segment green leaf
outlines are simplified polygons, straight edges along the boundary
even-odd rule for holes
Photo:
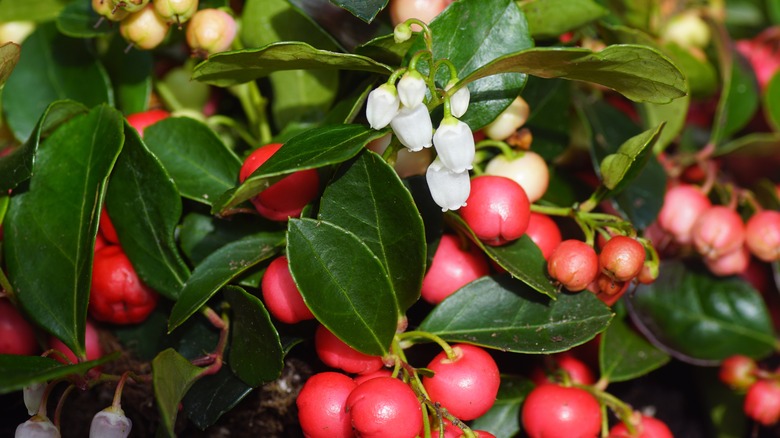
[[[27,139],[32,133],[39,115],[55,100],[72,99],[90,107],[103,103],[113,103],[113,97],[105,72],[83,40],[66,37],[58,33],[53,23],[40,25],[22,44],[22,55],[14,71],[9,78],[2,94],[2,106],[8,124],[15,136],[20,139]]]
[[[611,382],[627,381],[644,375],[668,363],[670,359],[669,355],[655,347],[629,327],[622,319],[621,319],[612,321],[607,329],[602,335],[599,347],[599,361],[601,378]]]
[[[181,196],[209,205],[221,194],[234,186],[242,163],[239,159],[208,126],[196,120],[185,117],[176,117],[162,120],[144,130],[144,141],[148,147],[157,157],[174,180]]]
[[[684,96],[666,104],[655,104],[646,102],[639,106],[639,113],[642,118],[644,126],[658,126],[663,124],[663,128],[654,143],[652,149],[656,154],[662,151],[677,138],[682,130],[685,126],[690,100],[690,96]]]
[[[349,167],[344,174],[335,179],[328,187],[321,200],[319,218],[348,230],[359,238],[381,262],[391,282],[398,308],[403,312],[419,299],[422,280],[425,270],[425,259],[426,253],[423,223],[409,191],[405,188],[393,168],[373,152],[365,151]]]
[[[304,69],[345,70],[356,70],[388,75],[393,72],[390,67],[363,56],[317,49],[308,44],[300,42],[278,42],[260,48],[248,49],[219,53],[211,56],[205,61],[194,67],[193,79],[223,87],[243,83],[267,76],[274,71]]]
[[[717,90],[718,84],[718,73],[712,64],[706,59],[701,59],[695,56],[686,48],[681,47],[673,41],[663,46],[663,50],[684,73],[690,88],[691,96],[704,98],[712,96]]]
[[[162,431],[169,437],[174,437],[174,427],[181,400],[204,370],[192,364],[173,349],[167,349],[162,352],[152,361],[153,383],[155,398],[160,415]]]
[[[499,390],[495,402],[489,411],[473,421],[469,427],[473,430],[488,430],[497,438],[514,438],[520,430],[520,412],[522,404],[526,396],[534,387],[533,382],[527,378],[502,374]]]
[[[225,290],[225,297],[230,304],[233,312],[233,318],[231,322],[231,334],[232,338],[228,360],[231,368],[236,375],[250,386],[257,387],[278,378],[284,365],[282,346],[278,334],[264,305],[258,298],[235,286],[227,286]]]
[[[641,327],[643,332],[650,334],[673,356],[690,361],[708,363],[719,361],[731,355],[740,354],[760,358],[770,354],[776,345],[771,320],[761,294],[744,281],[736,278],[717,278],[708,274],[688,270],[681,262],[666,262],[661,265],[659,278],[652,285],[640,285],[635,294],[628,296],[634,322]]]
[[[753,132],[724,143],[715,150],[714,156],[721,156],[733,154],[759,156],[770,156],[776,153],[780,144],[780,133],[776,132]]]
[[[759,100],[758,87],[755,76],[748,63],[743,59],[739,60],[740,56],[730,45],[725,49],[719,50],[721,56],[720,58],[722,81],[721,94],[713,123],[710,142],[720,146],[730,137],[747,125],[759,107]]]
[[[546,262],[538,246],[526,235],[506,245],[498,246],[492,246],[482,243],[459,215],[454,213],[446,213],[446,220],[455,228],[468,234],[471,240],[475,242],[486,254],[509,273],[535,290],[554,300],[559,296],[557,289],[552,283],[547,274]]]
[[[666,123],[662,123],[654,129],[647,130],[642,133],[632,137],[624,142],[615,153],[607,155],[601,162],[600,167],[600,171],[602,182],[610,191],[612,195],[616,194],[623,190],[642,170],[646,163],[652,149],[652,146],[658,138],[665,124]]]
[[[548,47],[527,49],[503,56],[487,64],[462,79],[459,86],[493,74],[509,72],[524,73],[545,78],[561,78],[596,83],[612,89],[637,102],[667,103],[687,93],[687,86],[682,72],[664,55],[654,49],[644,46],[626,44],[609,46],[599,52],[593,52],[587,49],[577,48],[560,48]]]
[[[775,132],[780,132],[780,72],[776,72],[769,81],[763,94],[763,106],[767,121],[770,123]]]
[[[368,57],[382,63],[393,66],[402,64],[405,56],[415,41],[414,37],[401,43],[396,43],[393,34],[379,36],[359,46],[354,50],[356,54]]]
[[[178,300],[171,311],[168,327],[170,332],[180,325],[190,317],[216,293],[224,286],[247,270],[277,253],[284,240],[282,233],[260,233],[248,236],[225,245],[205,259],[196,267],[184,286]]]
[[[566,32],[580,27],[608,14],[608,10],[592,0],[526,0],[518,2],[528,21],[531,34],[536,38],[547,38],[556,37]]]
[[[0,47],[0,86],[4,85],[20,58],[21,48],[19,45],[12,42],[7,42]]]
[[[77,102],[67,101],[53,101],[45,110],[38,121],[29,139],[21,146],[5,157],[0,158],[0,175],[4,175],[0,182],[0,191],[6,192],[14,188],[20,183],[29,179],[32,173],[34,160],[42,137],[46,135],[73,117],[87,112],[87,108]]]
[[[26,386],[34,383],[45,382],[73,375],[83,375],[88,371],[96,366],[115,360],[119,357],[119,352],[103,356],[99,359],[71,365],[65,365],[49,357],[12,355],[4,354],[0,355],[0,395],[22,390]]]
[[[363,125],[338,125],[311,129],[296,136],[288,141],[273,155],[239,186],[223,194],[214,204],[212,212],[217,213],[230,208],[256,195],[286,175],[296,171],[321,167],[340,163],[356,156],[369,141],[383,136],[387,132],[373,130]]]
[[[339,338],[357,350],[370,355],[383,355],[387,353],[395,331],[399,314],[388,275],[377,258],[357,235],[327,222],[308,219],[291,219],[288,224],[288,242],[287,253],[290,271],[307,305],[318,320]]]
[[[69,4],[61,11],[56,20],[57,28],[60,32],[68,36],[76,38],[92,38],[108,34],[114,32],[117,24],[105,19],[101,20],[99,15],[95,12],[90,3],[83,1],[77,1]]]
[[[645,31],[649,31],[654,24],[659,11],[659,2],[656,0],[606,0],[606,3],[612,13],[617,16],[631,27],[638,28]]]
[[[591,293],[568,294],[563,292],[555,302],[515,280],[502,276],[498,277],[483,277],[468,284],[443,301],[426,317],[418,329],[438,335],[448,342],[466,342],[500,350],[521,353],[552,353],[564,351],[586,342],[605,329],[613,316],[610,310]]]
[[[182,401],[184,411],[192,422],[201,429],[205,429],[213,424],[225,413],[231,410],[242,400],[252,392],[253,388],[242,381],[231,372],[228,368],[223,366],[217,374],[205,376],[195,382]]]
[[[34,1],[24,0],[4,0],[0,2],[0,16],[4,22],[15,21],[27,21],[44,22],[56,18],[60,11],[73,0],[38,0]]]
[[[264,221],[258,217],[250,215],[237,215],[224,219],[192,212],[186,215],[179,230],[179,243],[184,253],[194,265],[200,264],[205,258],[224,245],[237,240],[249,234],[254,234],[271,228],[268,221]]]
[[[367,23],[371,23],[379,12],[387,6],[388,0],[332,0],[333,3],[347,10],[354,15]]]
[[[122,116],[115,109],[102,105],[91,110],[88,114],[77,116],[56,130],[39,149],[28,190],[14,195],[5,223],[4,250],[9,276],[17,296],[27,313],[37,324],[56,336],[80,357],[84,355],[84,334],[88,299],[90,291],[94,241],[97,232],[99,213],[107,177],[122,147]]]
[[[551,162],[561,155],[569,144],[571,118],[570,114],[571,98],[571,83],[561,79],[544,79],[530,75],[527,84],[523,91],[522,96],[532,110],[525,124],[533,133],[533,150],[542,156],[546,161]]]
[[[112,38],[109,48],[103,55],[102,60],[110,76],[117,107],[126,115],[147,111],[152,90],[153,66],[153,59],[150,51],[138,50],[126,51],[128,43],[122,38]]]
[[[190,274],[189,269],[178,252],[174,236],[182,211],[181,200],[175,187],[159,160],[146,148],[135,129],[125,122],[125,143],[111,176],[106,195],[106,208],[119,237],[122,247],[142,281],[148,286],[172,300],[176,299]]]

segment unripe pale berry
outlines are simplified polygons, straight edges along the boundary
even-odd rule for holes
[[[224,51],[229,49],[237,33],[237,25],[235,20],[231,15],[224,11],[219,9],[203,9],[196,12],[187,25],[186,36],[187,43],[193,52],[199,53],[212,54]]]
[[[128,258],[119,245],[111,245],[95,253],[93,264],[93,271],[89,303],[89,311],[91,316],[97,320],[117,324],[136,324],[144,321],[155,308],[159,297],[157,293],[142,283]]]
[[[598,401],[589,393],[583,389],[571,387],[565,387],[555,384],[544,384],[533,389],[526,398],[522,406],[521,418],[524,429],[529,438],[596,438],[601,430],[601,408]]]
[[[111,0],[92,0],[91,2],[93,10],[99,15],[109,20],[117,22],[121,21],[129,15],[128,11],[124,9],[116,8]]]
[[[605,243],[599,255],[599,262],[602,271],[618,282],[623,282],[631,280],[639,274],[644,264],[646,255],[643,245],[636,240],[626,236],[618,236],[613,237]]]
[[[471,190],[465,206],[460,211],[462,217],[480,240],[489,245],[502,245],[519,238],[527,231],[530,215],[530,202],[522,187],[512,180],[504,177],[488,175],[483,175],[471,179]]]
[[[561,231],[555,221],[548,216],[540,213],[531,212],[529,219],[528,227],[525,234],[538,246],[542,253],[546,261],[555,248],[561,243],[562,239]]]
[[[119,10],[124,10],[131,13],[134,13],[139,11],[149,4],[150,0],[111,0],[111,3]]]
[[[698,187],[690,185],[680,185],[671,188],[666,192],[662,208],[659,213],[658,218],[658,223],[662,229],[668,232],[674,237],[676,241],[682,244],[687,244],[691,242],[691,229],[698,218],[713,205],[707,197]]]
[[[704,48],[709,44],[711,37],[710,28],[704,19],[695,11],[690,10],[673,17],[666,26],[662,33],[663,39],[674,42],[684,48],[696,47],[697,48]]]
[[[772,380],[759,380],[750,386],[745,397],[744,406],[744,412],[750,418],[765,426],[769,426],[775,424],[780,418],[780,382]]]
[[[199,2],[198,0],[154,0],[154,6],[157,12],[161,17],[169,22],[181,24],[189,20],[197,11]]]
[[[492,175],[503,176],[511,179],[518,183],[525,191],[531,203],[541,199],[546,191],[549,184],[549,172],[547,164],[539,154],[531,151],[526,151],[516,158],[511,160],[502,155],[495,156],[487,165],[485,169],[485,174]]]
[[[457,236],[445,234],[441,238],[431,265],[423,280],[421,292],[422,298],[432,304],[437,304],[465,285],[478,278],[489,274],[490,269],[484,255],[475,246],[467,249],[461,248],[460,242]]]
[[[291,324],[315,318],[305,303],[289,271],[288,260],[285,256],[280,256],[270,263],[262,279],[261,287],[264,302],[270,313],[277,319],[287,324]]]
[[[144,8],[131,14],[120,22],[120,33],[128,43],[132,44],[139,49],[146,50],[154,49],[162,43],[168,31],[169,25],[156,12],[153,5],[147,4]]]
[[[416,395],[408,385],[400,380],[390,377],[378,377],[360,384],[352,391],[347,399],[347,408],[356,435],[362,438],[415,438],[422,427],[422,409]]]
[[[346,402],[349,395],[357,385],[351,378],[343,374],[334,372],[324,372],[315,375],[308,379],[301,390],[296,400],[299,423],[305,435],[310,438],[350,438],[354,436],[350,417],[346,411]]]
[[[29,323],[7,298],[0,298],[0,354],[27,355],[34,355],[39,351],[39,347],[36,338],[33,326]]]
[[[745,242],[751,253],[761,260],[768,262],[773,262],[780,259],[780,212],[768,210],[764,210],[753,215],[748,221],[746,225],[746,238]]]
[[[741,355],[733,355],[723,360],[720,366],[719,375],[719,379],[725,384],[732,388],[739,390],[747,390],[752,384],[756,382],[756,377],[754,373],[758,370],[758,366],[755,360],[747,356]]]
[[[518,96],[495,120],[483,128],[483,132],[491,139],[496,140],[505,140],[517,131],[521,127],[523,126],[528,118],[530,111],[528,104],[523,98]]]
[[[608,438],[672,438],[674,437],[671,431],[665,423],[657,418],[641,415],[637,424],[633,425],[637,434],[631,435],[627,427],[624,423],[620,423],[611,428],[609,432]]]
[[[737,212],[727,206],[713,206],[703,212],[694,224],[691,230],[691,237],[695,247],[702,256],[715,259],[738,249],[743,245],[745,238],[745,227],[741,218]]]
[[[584,290],[589,284],[595,280],[599,272],[599,266],[598,257],[592,247],[584,242],[574,239],[570,239],[562,242],[555,249],[548,259],[548,274],[555,280],[561,283],[564,287],[570,291],[575,292]]]
[[[315,336],[315,348],[318,356],[322,362],[331,367],[340,369],[346,372],[361,374],[370,373],[379,370],[384,366],[381,356],[373,356],[362,353],[354,349],[342,341],[326,328],[321,325],[316,329]]]

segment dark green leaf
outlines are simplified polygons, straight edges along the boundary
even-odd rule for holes
[[[167,318],[168,310],[167,306],[157,306],[152,313],[148,316],[146,320],[139,324],[117,326],[112,328],[112,332],[127,350],[135,357],[144,361],[149,362],[160,352],[169,346],[169,340],[166,336],[167,330]]]
[[[84,355],[84,334],[88,299],[91,285],[91,272],[94,242],[97,231],[99,213],[107,177],[122,147],[122,115],[113,109],[102,104],[85,115],[77,116],[59,128],[39,149],[28,191],[13,195],[5,225],[5,257],[9,275],[19,300],[32,319],[39,325],[59,338],[80,357]]]
[[[64,8],[57,18],[56,22],[58,30],[65,35],[76,38],[92,38],[114,32],[116,23],[106,19],[101,20],[99,15],[95,12],[90,3],[85,1],[79,1],[71,3]]]
[[[423,321],[418,329],[435,334],[450,342],[466,342],[507,351],[522,353],[552,353],[564,351],[586,342],[605,329],[613,316],[610,310],[591,293],[570,294],[564,293],[555,301],[539,294],[518,281],[503,277],[483,277],[468,284],[440,303]]]
[[[600,172],[603,184],[609,189],[611,194],[614,195],[625,189],[642,170],[652,150],[652,146],[658,138],[665,124],[663,122],[654,129],[651,129],[630,138],[623,143],[615,153],[610,154],[603,158],[600,164]]]
[[[0,86],[4,85],[20,58],[20,51],[21,47],[19,45],[12,42],[7,42],[0,47]]]
[[[65,365],[49,357],[10,355],[4,354],[0,355],[0,395],[20,390],[33,383],[46,382],[72,375],[83,375],[88,371],[96,366],[115,360],[120,356],[117,352],[93,361],[82,362],[74,365]]]
[[[590,0],[527,0],[518,2],[528,21],[531,33],[535,37],[549,38],[558,36],[568,31],[578,28],[607,14],[608,10],[594,1]]]
[[[755,76],[745,60],[728,44],[725,49],[719,50],[721,56],[720,61],[721,66],[722,84],[721,94],[713,125],[712,134],[710,142],[719,145],[723,143],[731,136],[747,125],[759,107],[759,100],[758,87]]]
[[[546,161],[551,162],[563,153],[569,143],[570,129],[571,83],[560,79],[544,79],[530,75],[527,84],[523,91],[522,96],[532,110],[525,125],[533,132],[533,150],[542,156]]]
[[[182,208],[181,201],[175,186],[157,158],[149,152],[134,128],[125,122],[125,144],[112,173],[106,196],[106,207],[124,250],[142,281],[148,286],[174,301],[191,273],[179,254],[173,235],[180,219]]]
[[[381,262],[392,284],[398,308],[403,312],[419,299],[422,280],[425,270],[425,243],[423,223],[409,191],[404,187],[393,168],[372,152],[366,151],[359,156],[346,172],[331,183],[321,199],[320,208],[320,218],[355,234]]]
[[[763,95],[763,104],[766,117],[776,132],[780,131],[780,73],[775,73],[767,85]]]
[[[520,430],[520,412],[521,406],[526,396],[534,387],[533,382],[526,378],[508,375],[502,375],[499,390],[494,405],[489,411],[473,421],[470,426],[472,430],[484,430],[489,431],[497,438],[514,438]]]
[[[770,156],[776,153],[780,144],[780,133],[776,132],[753,132],[725,143],[718,147],[714,155],[719,156],[734,154],[756,156]]]
[[[40,25],[22,44],[22,55],[14,71],[6,83],[2,96],[2,106],[9,126],[17,138],[25,140],[30,136],[40,115],[52,101],[63,99],[71,99],[84,104],[89,107],[103,103],[113,103],[113,98],[105,72],[83,40],[66,37],[58,33],[53,23]]]
[[[330,0],[335,4],[349,11],[354,15],[367,23],[371,23],[379,12],[386,7],[388,0]]]
[[[184,322],[213,296],[221,288],[250,268],[272,256],[278,252],[278,248],[284,243],[284,236],[280,233],[257,233],[225,245],[206,258],[194,270],[184,286],[179,299],[173,307],[169,320],[169,332],[173,330]]]
[[[236,375],[250,386],[257,387],[278,378],[283,367],[283,352],[279,336],[263,303],[256,297],[235,286],[227,286],[225,290],[225,297],[230,304],[233,312],[233,318],[231,322],[231,332],[232,338],[228,360],[231,368]]]
[[[665,45],[663,50],[685,74],[687,78],[691,93],[695,97],[700,97],[704,98],[712,96],[717,91],[718,83],[718,73],[712,64],[706,59],[701,59],[693,55],[691,51],[672,42]]]
[[[396,43],[393,34],[379,36],[359,46],[355,50],[356,54],[368,57],[382,63],[392,66],[401,65],[405,56],[415,41],[414,37],[402,43]]]
[[[390,67],[363,56],[335,52],[317,49],[308,44],[300,42],[278,42],[260,48],[218,53],[196,66],[193,75],[194,79],[223,87],[246,82],[266,76],[275,71],[303,69],[347,70],[357,70],[389,75],[393,71]]]
[[[356,156],[369,141],[383,136],[387,132],[373,130],[363,125],[338,125],[311,129],[288,140],[280,150],[273,155],[239,186],[223,194],[214,204],[212,212],[216,213],[234,206],[256,195],[286,175],[295,171],[316,168],[340,163]]]
[[[669,355],[654,346],[634,331],[622,320],[616,320],[612,321],[607,329],[602,335],[599,347],[599,361],[601,378],[611,382],[627,381],[644,375],[666,364],[670,359]]]
[[[291,273],[307,305],[319,321],[338,337],[354,348],[366,354],[377,355],[386,355],[395,332],[399,314],[388,275],[377,258],[358,236],[327,222],[308,219],[291,219],[288,224],[288,242],[287,253]]]
[[[152,55],[149,51],[137,50],[126,51],[127,43],[123,38],[113,38],[107,52],[103,56],[102,60],[108,72],[111,79],[117,107],[126,115],[142,112],[147,110],[152,91],[153,63]]]
[[[148,147],[160,160],[175,182],[181,196],[209,205],[220,195],[234,186],[242,163],[232,151],[228,149],[216,134],[204,124],[196,120],[185,117],[164,119],[144,130],[144,141]]]
[[[687,86],[682,72],[665,56],[656,50],[645,46],[631,45],[612,45],[599,52],[593,52],[587,49],[577,48],[533,48],[506,55],[480,68],[461,80],[460,84],[467,84],[477,79],[500,73],[510,72],[525,73],[546,78],[561,78],[595,83],[617,91],[632,100],[640,102],[667,103],[687,93]]]
[[[334,105],[326,116],[322,123],[323,125],[342,124],[350,124],[354,122],[356,118],[360,115],[368,95],[372,90],[374,86],[373,81],[366,81],[356,87],[350,95],[341,99]]]
[[[776,345],[771,320],[761,294],[744,281],[736,278],[717,278],[708,274],[690,271],[681,262],[666,262],[661,265],[659,278],[651,285],[640,285],[634,294],[629,297],[632,318],[636,324],[643,328],[643,332],[652,335],[661,346],[675,357],[695,362],[712,363],[734,354],[741,354],[758,358],[763,357],[771,353]]]
[[[180,402],[190,388],[199,377],[203,370],[192,364],[173,349],[167,349],[159,354],[152,362],[153,382],[155,397],[160,416],[162,430],[169,437],[175,437],[173,428],[175,424]]]
[[[11,21],[27,21],[44,22],[56,18],[60,11],[73,0],[38,0],[34,1],[24,0],[4,0],[0,2],[0,15],[4,22]]]
[[[179,243],[184,253],[194,265],[199,264],[208,256],[224,245],[237,240],[247,235],[271,229],[268,221],[264,221],[259,217],[248,215],[236,215],[223,219],[196,213],[186,215],[179,230]],[[280,232],[284,228],[279,227]]]
[[[205,376],[196,381],[184,398],[182,402],[184,410],[188,417],[198,428],[205,429],[212,425],[225,413],[231,410],[243,399],[252,392],[253,388],[247,385],[232,373],[227,367],[223,366],[217,374]]]
[[[658,4],[657,0],[606,0],[606,3],[612,13],[619,17],[631,27],[635,27],[648,32],[654,24],[658,11]]]

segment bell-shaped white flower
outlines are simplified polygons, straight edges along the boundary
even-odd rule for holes
[[[454,172],[463,172],[472,168],[472,164],[475,156],[475,145],[472,131],[469,126],[465,123],[452,117],[445,117],[433,136],[433,142],[437,153],[443,165]]]
[[[393,119],[390,124],[395,134],[403,145],[413,152],[432,146],[432,142],[433,130],[431,118],[425,105],[419,105],[411,108],[402,106],[398,113]]]
[[[468,171],[460,172],[453,172],[443,165],[439,157],[437,157],[428,168],[426,174],[426,180],[433,200],[441,207],[443,212],[449,210],[456,210],[465,205],[470,193],[470,177]]]
[[[458,118],[462,117],[467,111],[470,101],[470,92],[467,86],[463,86],[454,93],[450,98],[450,107],[452,116]],[[453,87],[456,81],[452,81],[445,88],[447,91]]]
[[[35,415],[39,408],[47,383],[45,382],[38,383],[34,383],[23,388],[23,399],[29,415]]]
[[[369,93],[367,100],[366,113],[366,117],[372,129],[378,130],[382,129],[388,125],[398,113],[400,105],[399,97],[395,85],[384,83]]]
[[[89,438],[127,438],[131,431],[132,427],[132,421],[126,416],[121,408],[109,407],[99,412],[93,417],[90,428]]]
[[[414,70],[410,70],[405,73],[398,82],[397,87],[400,100],[403,106],[412,108],[421,105],[423,101],[427,87],[425,81],[420,73]]]
[[[25,422],[16,427],[14,438],[60,438],[61,436],[57,427],[46,417],[35,415]]]

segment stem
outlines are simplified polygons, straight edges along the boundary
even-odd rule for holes
[[[229,321],[226,315],[220,317],[211,307],[203,306],[202,313],[214,327],[220,330],[219,339],[214,352],[209,354],[204,358],[199,359],[206,363],[210,360],[212,362],[200,373],[200,377],[217,373],[220,370],[223,363],[223,355],[227,344],[227,340],[229,332]],[[196,364],[197,359],[192,361]]]
[[[531,204],[531,211],[551,216],[568,217],[572,216],[573,211],[574,210],[570,207],[545,206],[537,204]]]
[[[449,360],[453,360],[457,359],[457,356],[449,344],[442,339],[436,335],[427,332],[421,331],[411,331],[399,334],[396,336],[399,340],[412,338],[421,338],[430,340],[436,343],[443,349]]]
[[[112,403],[112,408],[119,410],[121,410],[121,397],[123,388],[130,373],[130,371],[126,371],[121,377],[117,384],[117,385]]]
[[[65,400],[75,387],[75,386],[71,384],[64,391],[60,398],[56,407],[53,420],[53,423],[59,430],[60,426],[60,420],[62,409],[63,409]],[[40,416],[40,410],[39,413]]]
[[[475,148],[478,150],[483,148],[492,147],[498,148],[503,156],[504,156],[510,161],[516,158],[518,154],[514,151],[510,145],[503,141],[490,139],[482,140],[475,144]]]
[[[208,118],[207,122],[216,126],[225,126],[233,130],[247,143],[253,147],[259,146],[258,139],[254,138],[247,128],[238,122],[231,118],[223,115],[215,115]]]
[[[0,268],[0,287],[11,300],[15,302],[15,295],[12,287],[10,283],[3,270]]]

